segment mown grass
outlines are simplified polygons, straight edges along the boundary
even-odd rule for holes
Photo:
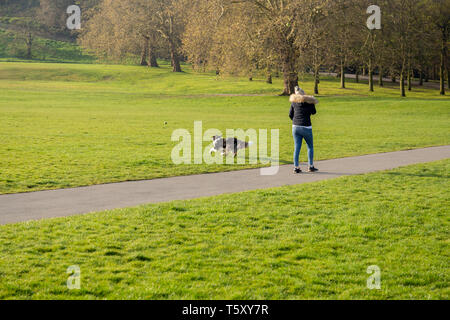
[[[254,167],[249,165],[195,165],[175,166],[171,160],[171,150],[177,144],[170,140],[174,129],[185,128],[192,132],[194,121],[202,120],[204,129],[215,128],[222,130],[231,129],[280,129],[280,149],[281,164],[291,163],[292,140],[288,98],[276,96],[281,92],[281,80],[277,78],[272,86],[259,79],[252,82],[239,78],[218,78],[212,74],[196,74],[185,65],[185,73],[172,74],[167,63],[158,69],[128,66],[25,63],[0,63],[0,193],[11,193],[71,187],[104,183],[233,170]],[[398,98],[398,89],[390,86],[369,94],[366,84],[348,83],[348,89],[341,90],[335,78],[322,79],[319,112],[314,119],[317,160],[449,144],[450,100],[446,97],[440,97],[437,90],[415,88],[407,99]],[[306,76],[300,81],[307,92],[311,92],[313,84],[310,77]],[[239,95],[258,94],[264,96],[229,96],[229,94]]]
[[[251,192],[104,212],[75,217],[0,226],[0,299],[449,299],[449,216],[450,160],[429,164],[417,165],[386,172],[344,178],[312,184]],[[81,269],[81,290],[68,291],[66,268],[77,264]],[[381,270],[381,290],[367,290],[367,267],[377,265]]]

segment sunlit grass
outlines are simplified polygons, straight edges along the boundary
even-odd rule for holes
[[[391,171],[305,185],[251,192],[98,213],[75,217],[25,223],[0,227],[0,299],[444,299],[449,299],[448,231],[449,227],[449,185],[450,160],[429,164],[412,166]],[[68,291],[66,268],[77,264],[81,269],[81,290]],[[381,268],[381,290],[367,290],[367,268],[373,264]]]

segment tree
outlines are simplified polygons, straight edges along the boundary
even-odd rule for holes
[[[79,40],[80,44],[91,51],[100,58],[104,58],[110,60],[123,60],[129,54],[140,54],[142,51],[142,41],[129,23],[130,19],[127,15],[126,5],[124,1],[108,0],[103,0],[98,7],[91,9],[84,17],[88,20],[84,24]],[[124,13],[127,19],[122,19]]]
[[[99,56],[107,59],[122,60],[130,56],[138,56],[140,64],[157,68],[157,51],[166,49],[170,54],[174,72],[181,72],[180,58],[181,44],[181,35],[183,31],[183,26],[180,14],[181,6],[175,1],[170,2],[161,0],[103,0],[98,7],[91,9],[88,14],[88,20],[79,39],[81,44]]]
[[[182,14],[183,14],[185,6],[183,1],[169,0],[156,0],[156,10],[155,12],[157,19],[155,19],[156,25],[155,24],[156,30],[163,38],[167,43],[171,58],[171,63],[173,68],[173,72],[181,72],[180,58],[182,42],[181,39],[184,29]]]
[[[428,14],[430,21],[439,35],[440,47],[440,94],[445,96],[445,72],[448,71],[448,45],[450,29],[450,0],[428,0],[427,3]]]
[[[311,1],[306,4],[310,4],[309,13],[303,21],[303,32],[304,37],[298,39],[298,45],[301,49],[301,53],[300,62],[309,67],[311,67],[314,77],[314,94],[319,94],[320,70],[327,62],[327,61],[330,56],[330,44],[329,39],[332,34],[332,21],[330,18],[330,14],[332,14],[332,8],[328,5],[331,4],[321,1]]]
[[[355,10],[358,1],[350,0],[336,0],[332,2],[331,8],[332,12],[330,16],[331,19],[330,24],[330,28],[332,28],[328,42],[332,47],[332,54],[339,67],[339,71],[341,82],[341,88],[345,89],[346,85],[345,81],[346,81],[345,75],[348,64],[353,57],[354,49],[359,42],[359,37],[360,37],[358,25],[361,25],[361,15]]]
[[[381,0],[378,2],[381,7],[384,19],[382,19],[382,28],[378,32],[379,36],[376,38],[375,44],[375,49],[377,53],[375,57],[375,63],[378,68],[379,84],[380,88],[384,86],[384,76],[388,70],[391,73],[393,81],[395,81],[395,65],[393,62],[392,56],[395,54],[392,49],[392,43],[393,39],[392,34],[392,29],[390,28],[389,11],[389,6],[388,1],[392,0]]]
[[[393,39],[392,44],[393,54],[392,58],[395,63],[395,69],[400,78],[400,90],[402,98],[406,96],[406,89],[405,82],[411,74],[411,63],[415,48],[415,44],[418,40],[420,24],[417,24],[418,16],[422,9],[421,4],[414,0],[396,0],[387,2],[387,9],[388,26],[390,29]]]
[[[283,95],[289,95],[295,93],[295,87],[298,86],[298,64],[299,50],[296,39],[298,32],[298,21],[301,10],[298,5],[298,1],[281,1],[269,0],[265,1],[259,0],[237,0],[233,2],[248,6],[252,12],[255,12],[260,24],[266,27],[265,30],[266,36],[272,37],[274,48],[271,50],[276,50],[280,61],[284,80],[284,86]],[[247,21],[252,18],[248,16]]]
[[[211,55],[216,47],[220,45],[219,43],[221,35],[219,35],[221,29],[220,22],[224,22],[225,8],[223,0],[195,0],[190,3],[185,12],[185,31],[182,36],[183,52],[188,58],[193,67],[205,71],[208,66],[217,69],[214,65],[217,59]]]
[[[141,55],[140,64],[144,66],[155,67],[159,67],[157,60],[157,55],[158,49],[161,45],[161,41],[159,38],[156,28],[156,19],[155,14],[158,8],[156,1],[142,0],[134,0],[136,1],[131,1],[124,4],[125,9],[124,18],[132,31],[136,33],[138,38],[136,41],[141,41]]]
[[[21,21],[15,26],[16,30],[15,41],[17,43],[22,43],[25,47],[25,52],[23,56],[26,59],[31,60],[33,57],[33,50],[35,42],[35,35],[39,28],[31,19],[27,18]]]
[[[240,68],[242,72],[249,74],[255,69],[265,69],[269,76],[273,69],[279,69],[283,72],[284,86],[283,95],[288,95],[294,93],[294,89],[298,84],[298,74],[301,68],[300,63],[302,53],[306,52],[311,44],[311,23],[318,14],[325,9],[330,1],[324,0],[225,0],[221,1],[217,0],[210,2],[202,0],[196,0],[194,5],[196,12],[212,12],[209,19],[196,20],[197,25],[193,26],[188,21],[186,30],[195,30],[194,34],[185,33],[184,44],[190,60],[214,62],[217,67],[223,70],[230,69],[235,71]],[[214,34],[214,38],[210,42],[211,36],[206,36],[210,45],[200,46],[201,27]],[[208,3],[218,10],[207,10]],[[204,7],[199,11],[198,6]],[[319,66],[318,59],[315,64]],[[216,23],[220,19],[220,25]]]

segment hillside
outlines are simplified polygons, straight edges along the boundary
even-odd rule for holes
[[[76,34],[71,33],[65,29],[36,18],[45,15],[40,9],[40,0],[5,0],[0,3],[0,60],[6,61],[17,60],[33,60],[55,62],[69,62],[88,63],[93,62],[95,58],[85,53],[76,43]],[[91,5],[94,1],[84,1]],[[64,14],[64,9],[58,11]]]

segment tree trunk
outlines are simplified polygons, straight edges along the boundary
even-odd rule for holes
[[[341,75],[341,89],[345,89],[346,88],[345,79],[345,69],[343,60],[341,60],[340,77]]]
[[[314,73],[314,94],[318,95],[319,93],[319,88],[320,78],[319,69],[320,68],[316,67]]]
[[[147,46],[144,46],[144,49],[143,47],[141,55],[140,64],[142,66],[148,66],[148,63],[146,59],[147,57]]]
[[[412,73],[413,71],[409,69],[408,70],[408,79],[407,77],[408,85],[408,91],[412,91]]]
[[[32,59],[32,50],[33,40],[33,36],[30,32],[27,37],[26,43],[27,47],[26,59]]]
[[[284,90],[282,95],[290,95],[295,93],[295,87],[298,86],[298,73],[296,63],[297,56],[294,48],[294,44],[290,41],[286,40],[287,41],[285,49],[281,51],[283,64],[282,63],[282,68],[284,80]]]
[[[405,84],[404,73],[403,69],[400,75],[400,85],[401,95],[402,97],[406,97]]]
[[[369,79],[369,88],[370,92],[374,92],[373,74],[372,62],[370,58],[369,61],[368,69]]]
[[[447,82],[448,88],[450,91],[450,68],[448,65],[447,67]]]
[[[179,58],[175,45],[172,41],[170,41],[170,45],[171,63],[173,68],[173,72],[182,72],[182,71]]]
[[[273,83],[272,76],[272,75],[273,74],[269,73],[266,80],[266,83],[271,84]]]
[[[174,54],[173,56],[172,54],[173,71],[174,72],[182,72],[182,71],[178,55]]]
[[[295,87],[298,86],[298,75],[295,73],[289,73],[284,75],[284,91],[282,95],[290,95],[295,93]]]
[[[355,74],[355,82],[358,83],[359,83],[359,68],[357,68]]]
[[[370,92],[374,92],[374,88],[373,73],[372,69],[369,69],[369,88]]]
[[[423,86],[423,77],[424,79],[423,74],[423,69],[422,67],[419,71],[419,86]]]
[[[384,86],[383,73],[383,68],[381,67],[379,67],[379,86],[382,87]]]
[[[160,67],[159,66],[157,59],[156,52],[154,48],[150,43],[148,48],[149,54],[149,67],[156,68]]]
[[[31,48],[32,48],[31,46],[27,44],[27,48],[26,59],[31,60],[32,58],[32,52]]]
[[[444,28],[442,31],[442,42],[441,55],[440,76],[440,93],[441,95],[445,95],[445,73],[446,69],[447,49],[447,34],[446,29],[448,28]]]
[[[151,51],[149,54],[149,58],[150,62],[149,61],[149,66],[153,68],[159,68],[159,64],[158,64],[156,55],[155,53]]]

